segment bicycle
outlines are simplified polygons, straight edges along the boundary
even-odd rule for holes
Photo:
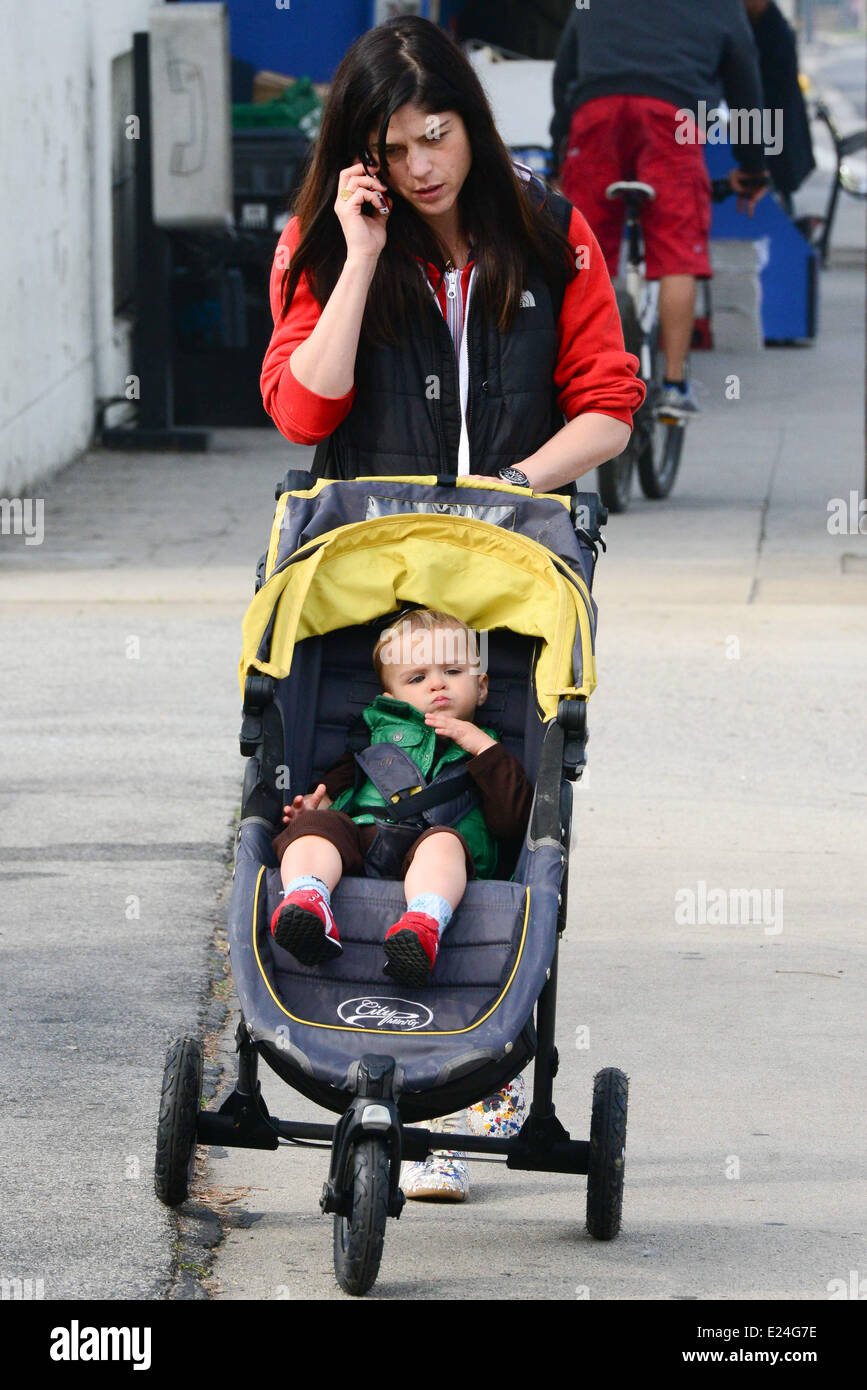
[[[848,157],[867,148],[867,130],[862,129],[843,136],[827,104],[822,99],[816,99],[814,107],[815,118],[823,122],[827,128],[833,143],[836,168],[830,188],[828,201],[824,215],[808,215],[797,218],[795,224],[810,243],[817,249],[822,267],[827,266],[829,253],[830,240],[839,198],[841,191],[860,200],[867,199],[867,181],[848,163]]]
[[[627,260],[624,288],[615,290],[627,350],[639,359],[639,375],[646,385],[646,399],[634,417],[633,433],[623,453],[597,468],[598,491],[609,512],[620,513],[628,509],[632,488],[633,473],[637,469],[642,490],[646,498],[659,501],[671,494],[680,466],[685,436],[686,419],[660,413],[657,402],[662,391],[664,366],[659,347],[658,282],[646,280],[644,245],[639,214],[644,203],[656,197],[652,185],[635,181],[617,181],[606,189],[606,198],[623,198],[626,208]]]

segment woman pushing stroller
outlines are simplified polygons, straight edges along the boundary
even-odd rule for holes
[[[310,468],[314,476],[337,479],[442,475],[495,478],[539,492],[573,493],[574,480],[623,451],[645,393],[635,357],[625,351],[616,301],[603,257],[586,221],[570,203],[509,157],[477,75],[463,53],[440,27],[416,16],[400,16],[367,32],[351,47],[335,73],[313,159],[276,250],[269,289],[275,326],[260,375],[264,406],[283,435],[295,443],[318,446]],[[464,1199],[468,1186],[465,1165],[434,1156],[403,1184],[407,1195]],[[521,1078],[480,1107],[476,1121],[484,1133],[516,1133],[524,1116]],[[449,865],[423,915],[439,922],[470,861],[461,861],[458,835],[429,837]],[[398,971],[407,922],[390,936],[389,965]],[[423,858],[406,866],[408,890],[414,893],[431,846],[422,843]],[[480,763],[501,756],[479,746],[479,727],[464,750]],[[330,809],[331,794],[315,788],[316,807]],[[407,942],[416,965],[425,968],[417,946]],[[298,825],[314,806],[302,800]],[[419,896],[431,894],[426,873]]]

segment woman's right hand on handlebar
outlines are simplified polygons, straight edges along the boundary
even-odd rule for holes
[[[340,172],[334,210],[340,222],[347,245],[347,259],[353,256],[366,257],[377,260],[385,245],[388,217],[381,209],[379,192],[385,196],[390,210],[394,201],[386,191],[386,186],[376,177],[365,173],[363,164],[359,162]],[[370,203],[376,215],[372,217],[363,215],[362,208],[365,203]],[[341,198],[341,190],[351,190],[351,196],[347,199]]]

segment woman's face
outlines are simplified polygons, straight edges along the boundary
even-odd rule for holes
[[[388,176],[384,180],[393,191],[408,201],[423,218],[435,221],[452,211],[472,163],[472,153],[469,138],[462,117],[455,111],[430,114],[411,104],[405,104],[392,116],[386,138],[386,153],[388,161]],[[377,131],[369,138],[375,160]]]

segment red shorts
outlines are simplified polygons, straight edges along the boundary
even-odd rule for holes
[[[646,278],[654,280],[666,275],[687,274],[708,279],[712,275],[708,251],[711,215],[711,188],[701,143],[678,143],[674,132],[683,128],[673,104],[653,98],[631,95],[598,97],[579,107],[573,114],[561,178],[563,192],[587,219],[601,246],[611,277],[617,274],[625,208],[622,199],[606,200],[605,189],[618,180],[637,180],[651,184],[657,197],[642,207],[641,220],[646,249]]]

